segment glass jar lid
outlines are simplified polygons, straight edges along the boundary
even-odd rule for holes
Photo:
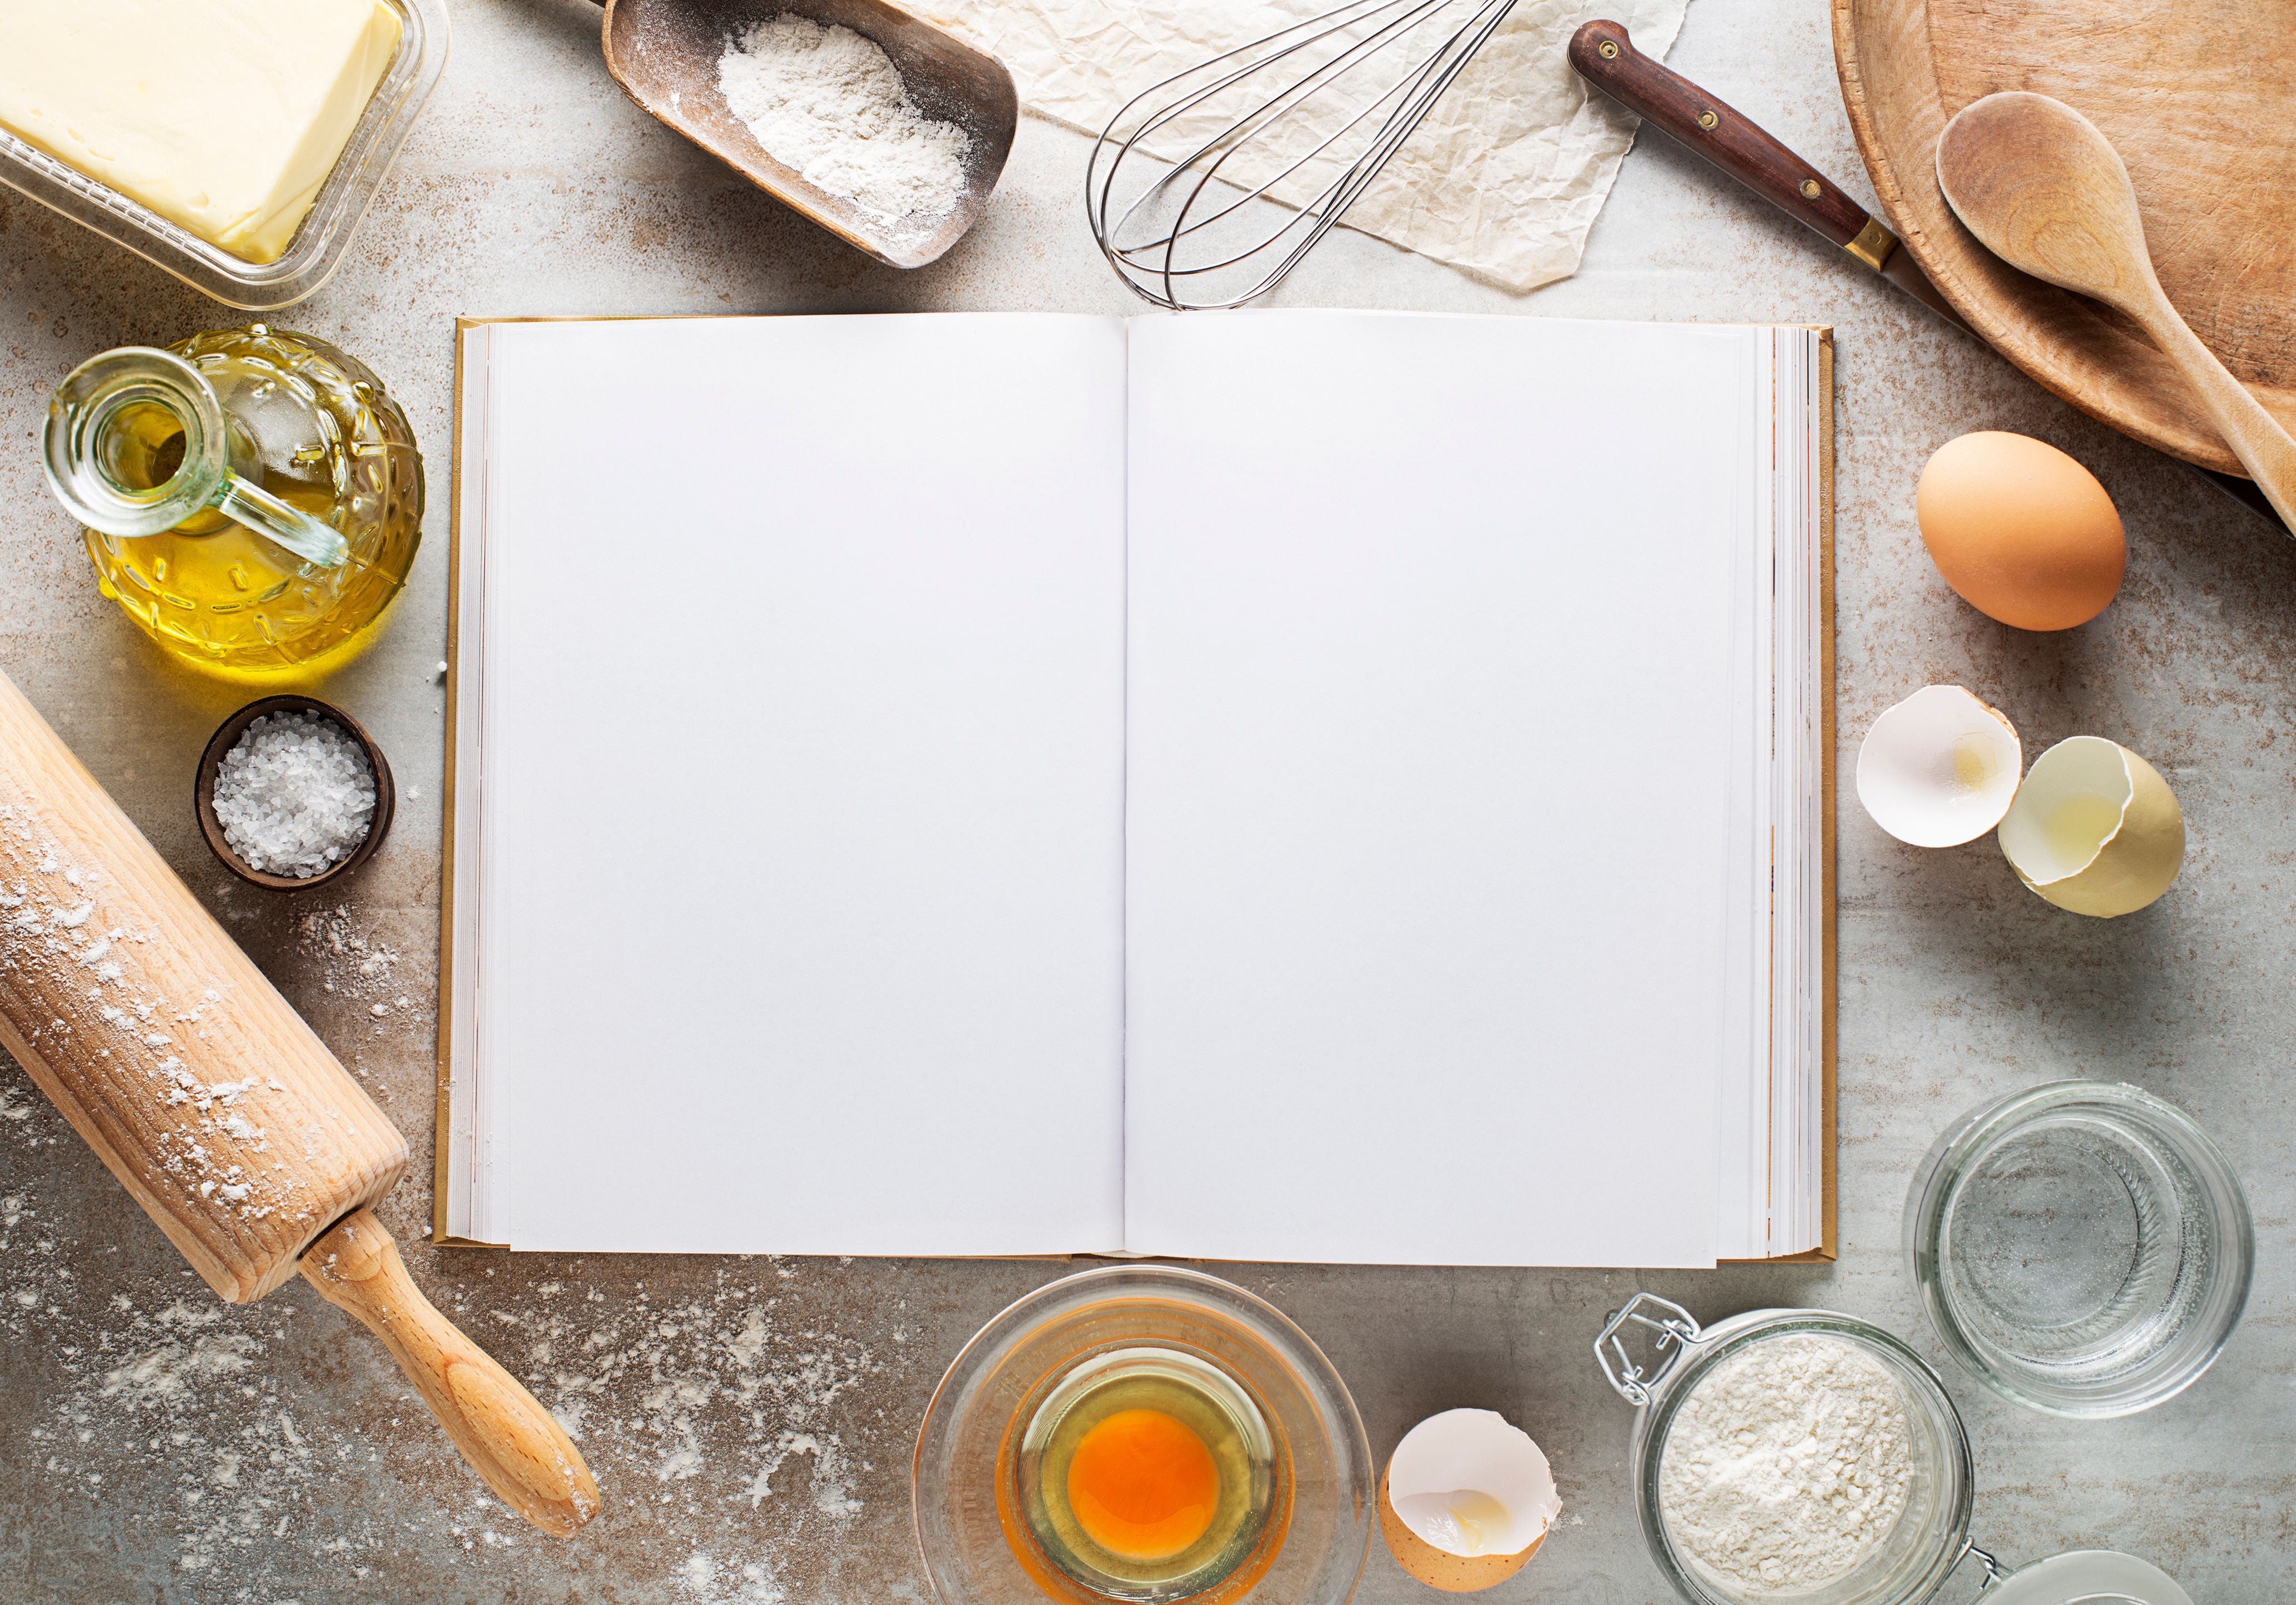
[[[2164,1572],[2138,1558],[2113,1552],[2088,1551],[2062,1553],[2015,1570],[1991,1585],[1985,1595],[1990,1605],[2194,1605],[2189,1594]]]

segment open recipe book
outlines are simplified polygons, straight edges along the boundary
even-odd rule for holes
[[[1830,345],[1814,330],[1358,313],[1258,312],[1136,317],[976,315],[466,322],[459,333],[448,889],[437,1235],[530,1250],[980,1255],[1102,1251],[1268,1261],[1682,1266],[1832,1251]]]

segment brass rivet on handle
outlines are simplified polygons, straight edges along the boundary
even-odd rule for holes
[[[1597,48],[1598,54],[1603,60],[1616,60],[1620,53],[1618,45],[1614,41],[1606,40],[1600,43]]]
[[[1711,110],[1701,111],[1697,119],[1698,125],[1703,131],[1713,131],[1718,125],[1718,115]]]
[[[1816,200],[1821,195],[1821,186],[1815,178],[1806,178],[1800,184],[1800,192],[1806,199]]]

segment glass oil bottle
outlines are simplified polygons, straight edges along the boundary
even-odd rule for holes
[[[296,671],[322,671],[348,658],[404,584],[419,545],[424,492],[422,462],[406,414],[365,366],[326,342],[258,325],[196,335],[168,349],[127,347],[94,358],[69,374],[51,401],[45,462],[52,489],[80,522],[101,591],[177,659],[229,679],[262,679]]]

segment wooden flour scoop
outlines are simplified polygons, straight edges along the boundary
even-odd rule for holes
[[[601,40],[609,73],[638,106],[797,212],[890,267],[913,269],[939,259],[978,221],[996,185],[1015,137],[1021,106],[1011,73],[996,57],[882,0],[595,0],[605,11]],[[750,25],[791,13],[825,26],[842,26],[881,46],[899,71],[912,103],[927,117],[956,125],[968,135],[964,195],[950,213],[908,228],[814,182],[769,152],[727,103],[719,86],[718,62],[730,40]]]
[[[565,1432],[528,1392],[427,1302],[406,1273],[394,1242],[369,1207],[395,1184],[409,1159],[406,1140],[155,852],[13,686],[0,676],[0,1039],[216,1293],[234,1304],[259,1298],[299,1271],[331,1302],[356,1315],[382,1338],[465,1457],[502,1500],[545,1530],[562,1536],[585,1525],[600,1507],[595,1484]]]

